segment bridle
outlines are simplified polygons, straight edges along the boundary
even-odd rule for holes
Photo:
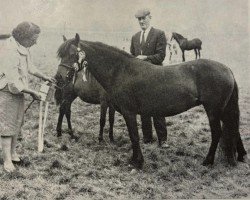
[[[76,75],[77,71],[74,69],[73,65],[71,66],[65,63],[60,63],[58,66],[64,67],[70,70],[68,71],[66,77],[66,81],[63,82],[66,82],[64,85],[60,86],[57,84],[57,88],[62,90],[63,89],[71,83],[71,81],[67,79],[70,79],[68,78],[72,79],[70,78],[70,74],[73,70],[74,72],[74,76],[73,74],[74,78]],[[73,79],[72,82],[74,86],[75,79],[74,81],[75,78]]]
[[[59,86],[57,85],[58,88],[62,90],[64,88],[70,84],[71,82],[71,78],[72,80],[73,87],[74,86],[76,79],[77,72],[78,72],[80,68],[79,65],[81,65],[81,62],[80,64],[77,60],[77,62],[74,62],[72,66],[68,64],[64,63],[60,63],[59,66],[64,67],[70,70],[67,73],[66,78],[66,82],[63,86]],[[77,53],[76,54],[79,59],[79,54],[84,55],[83,61],[85,57],[85,52],[78,47],[77,49]],[[75,71],[72,73],[74,73],[72,77],[69,77],[72,75],[70,74],[72,71]],[[76,66],[78,66],[78,68],[77,70],[75,67]],[[67,79],[70,79],[68,82]]]

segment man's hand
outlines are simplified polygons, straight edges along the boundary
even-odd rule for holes
[[[147,58],[147,56],[145,55],[138,55],[136,58],[143,60],[146,60]]]

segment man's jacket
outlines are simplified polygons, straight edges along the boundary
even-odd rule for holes
[[[144,61],[147,61],[157,65],[161,65],[165,57],[166,53],[166,46],[167,42],[166,41],[166,37],[164,32],[158,29],[156,29],[152,27],[147,36],[145,45],[141,49],[140,39],[141,31],[137,33],[132,37],[130,50],[131,54],[135,56],[142,55],[147,55],[147,59]]]

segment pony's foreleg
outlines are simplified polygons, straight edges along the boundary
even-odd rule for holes
[[[198,55],[200,59],[200,49],[198,49]]]
[[[182,61],[185,62],[185,52],[186,51],[182,50]]]
[[[56,131],[57,129],[57,137],[63,136],[62,135],[62,123],[65,112],[65,105],[63,104],[61,104],[59,110],[59,114],[57,126]]]
[[[195,55],[195,59],[197,59],[197,49],[194,49]]]
[[[110,105],[109,108],[109,125],[110,123],[109,136],[110,142],[114,143],[112,142],[114,142],[113,131],[114,120],[115,114],[115,108],[114,110],[113,106]]]
[[[108,109],[107,103],[106,101],[102,101],[101,104],[100,119],[100,123],[99,138],[98,137],[100,143],[101,142],[103,141],[103,134],[104,128],[106,121],[106,117],[107,107]]]
[[[73,138],[74,137],[73,132],[72,126],[71,123],[71,107],[72,101],[68,102],[67,101],[65,108],[66,106],[66,110],[65,113],[67,121],[68,127],[68,131],[71,137]]]
[[[131,160],[131,164],[133,164],[136,168],[141,169],[142,169],[144,160],[143,157],[140,146],[139,141],[139,137],[137,125],[136,118],[136,116],[137,115],[126,112],[124,113],[123,111],[123,116],[125,120],[128,130],[130,138],[130,139],[132,143],[133,154]]]
[[[218,114],[207,111],[207,113],[211,130],[211,133],[212,139],[208,154],[203,162],[203,164],[204,166],[209,165],[214,163],[214,159],[216,150],[221,136],[222,135],[222,131],[220,122],[220,118]]]

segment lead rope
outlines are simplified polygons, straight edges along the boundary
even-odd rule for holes
[[[28,112],[27,111],[34,102],[35,100],[34,98],[29,104],[25,110],[24,113]]]

